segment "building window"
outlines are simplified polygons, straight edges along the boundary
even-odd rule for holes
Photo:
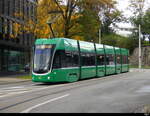
[[[30,16],[30,5],[28,1],[26,1],[27,7],[26,11],[27,9],[27,17],[29,20]]]
[[[11,37],[13,33],[12,30],[12,21],[10,21],[9,24],[9,33]]]
[[[8,8],[8,12],[7,15],[10,16],[10,9],[11,9],[10,5],[10,1],[11,1],[13,0],[8,0],[8,4],[7,2],[8,7],[6,8]]]
[[[4,13],[7,17],[8,15],[8,0],[4,0]]]
[[[21,16],[21,20],[23,20],[24,16],[24,1],[23,0],[19,1],[21,2],[20,7]]]
[[[10,2],[9,5],[9,16],[13,17],[14,4],[14,1],[12,0],[8,1]]]
[[[3,30],[4,34],[7,34],[8,30],[7,32],[8,28],[8,26],[7,19],[4,19],[4,25],[3,23],[4,28],[3,26],[4,32]]]
[[[19,61],[20,61],[20,59],[21,53],[16,51],[9,51],[8,58],[8,71],[19,71],[20,69],[20,65],[21,65]]]
[[[0,18],[0,33],[2,33],[2,28],[3,22],[1,16]]]
[[[4,0],[0,0],[0,5],[1,11],[0,9],[0,14],[4,14]]]
[[[8,57],[9,51],[8,50],[4,50],[3,57],[3,63],[2,68],[4,71],[8,71]]]

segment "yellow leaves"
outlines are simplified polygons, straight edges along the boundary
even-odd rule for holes
[[[80,40],[84,41],[84,37],[76,35],[77,36],[73,36],[74,39],[76,40]]]
[[[11,34],[10,33],[10,38],[15,38],[15,35]]]
[[[56,9],[56,6],[54,2],[52,1],[54,0],[41,0],[38,6],[37,11],[37,24],[34,26],[36,26],[35,31],[34,31],[37,37],[40,38],[47,38],[49,37],[51,33],[50,32],[49,25],[48,27],[47,20],[49,19],[49,15],[48,12],[52,10]]]
[[[84,40],[83,35],[79,34],[81,30],[81,24],[79,24],[78,19],[83,16],[82,14],[78,12],[78,9],[72,9],[69,13],[68,11],[73,7],[68,7],[63,4],[60,4],[59,2],[60,8],[58,6],[55,2],[54,0],[40,0],[37,10],[37,22],[35,22],[31,19],[27,19],[27,17],[23,17],[25,18],[25,24],[22,28],[22,26],[18,24],[14,24],[15,35],[16,37],[18,32],[19,34],[22,30],[26,32],[27,33],[34,33],[37,37],[38,38],[48,38],[53,35],[52,34],[50,29],[47,23],[48,19],[50,19],[50,21],[53,21],[54,17],[60,16],[58,19],[56,19],[52,25],[53,30],[56,37],[64,37],[66,33],[66,36],[79,40]],[[99,7],[101,5],[107,4],[111,6],[113,0],[81,0],[82,3],[84,1],[85,4],[83,6],[93,7],[94,5],[94,11],[96,7],[97,10],[98,8],[97,12],[99,12]],[[48,14],[49,11],[59,11],[62,10],[64,11],[64,14]],[[25,16],[21,13],[15,13],[14,15],[17,17],[22,17]],[[77,5],[79,5],[74,2],[77,0],[73,1],[72,2]],[[85,21],[84,25],[86,23]],[[96,25],[98,25],[97,23]],[[96,29],[95,31],[97,31]]]
[[[13,23],[13,27],[14,37],[18,37],[17,36],[21,31],[20,32],[21,26],[19,23]]]
[[[19,18],[23,18],[24,16],[22,12],[17,12],[13,14],[15,15],[14,16]]]
[[[81,14],[76,14],[72,16],[71,19],[71,20],[75,20],[81,17],[83,15]]]
[[[99,10],[103,7],[107,7],[105,6],[110,7],[114,7],[114,5],[116,2],[116,0],[83,0],[82,6],[87,9],[90,8],[94,8],[95,10]]]

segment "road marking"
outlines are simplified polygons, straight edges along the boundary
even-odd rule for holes
[[[16,89],[6,90],[0,90],[0,92],[4,92],[2,93],[7,92],[13,92],[27,90],[24,88],[20,89]]]
[[[57,87],[62,87],[66,85],[56,85],[54,86],[44,87],[40,88],[39,86],[39,88],[35,87],[37,88],[30,90],[32,91],[27,91],[30,92],[35,92],[41,90],[47,89],[51,89]]]
[[[22,113],[28,113],[32,110],[36,108],[51,102],[64,98],[69,96],[71,94],[67,94],[63,96],[62,96],[52,99],[49,100],[43,103],[39,104],[38,104],[27,109],[21,112]]]
[[[137,91],[135,92],[142,93],[150,93],[150,86],[145,86],[143,87]]]
[[[20,88],[16,89],[11,89],[13,88],[17,88],[17,87],[3,88],[3,90],[0,89],[0,92],[4,94],[2,95],[0,95],[0,98],[11,96],[20,94],[25,93],[35,92],[46,89],[52,89],[52,88],[65,86],[64,83],[63,85],[59,85],[44,87],[31,87],[33,86],[29,87],[25,87],[21,89],[22,88],[18,89]]]
[[[1,88],[0,90],[8,90],[17,89],[21,89],[25,87],[23,86],[17,86],[13,87]]]
[[[11,89],[17,89],[24,88],[24,86],[17,86],[13,87],[8,87]]]
[[[19,92],[15,92],[9,93],[5,95],[1,95],[0,98],[6,97],[14,95],[26,93],[28,91],[21,91]]]

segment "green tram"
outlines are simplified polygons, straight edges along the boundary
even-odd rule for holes
[[[129,70],[129,62],[128,58],[129,54],[129,50],[122,48],[114,47],[106,45],[99,44],[81,41],[74,40],[65,38],[55,38],[53,39],[40,39],[36,40],[34,50],[34,56],[32,76],[32,81],[35,82],[75,82],[82,79],[98,77],[103,77],[109,75],[122,73],[130,71]]]

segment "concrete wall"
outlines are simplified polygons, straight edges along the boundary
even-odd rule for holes
[[[150,47],[142,47],[142,65],[146,66],[150,66]],[[130,58],[130,64],[133,65],[138,65],[139,49],[140,48],[136,48]]]

